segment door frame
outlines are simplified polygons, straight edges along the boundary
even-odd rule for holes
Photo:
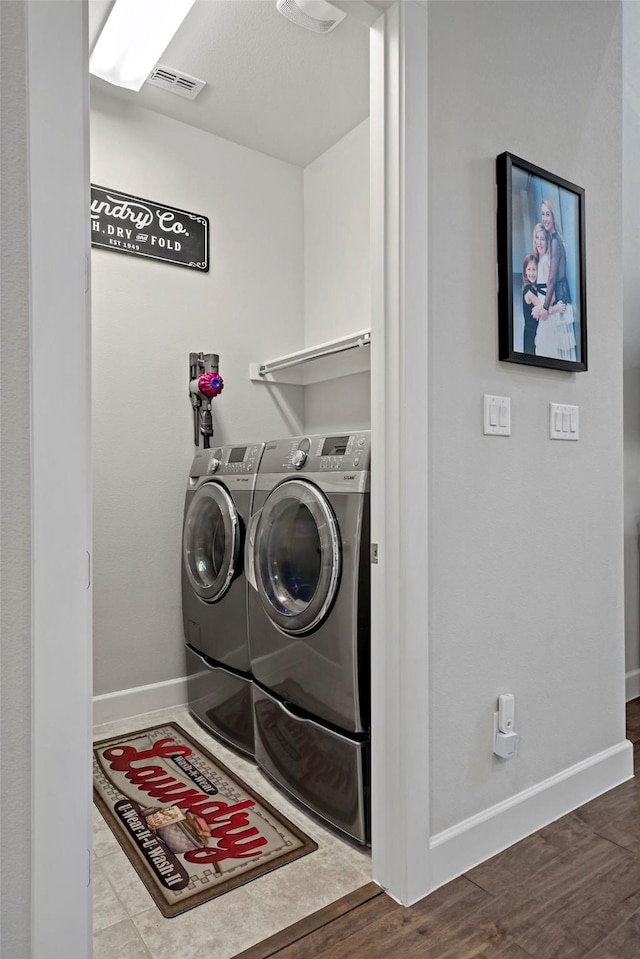
[[[28,5],[29,140],[32,319],[31,323],[32,501],[33,832],[31,917],[33,959],[58,959],[91,954],[90,838],[91,834],[91,594],[88,565],[91,548],[89,230],[87,0],[57,0]],[[378,544],[378,563],[372,566],[372,789],[373,879],[405,905],[422,897],[429,889],[427,458],[427,147],[426,62],[427,12],[422,4],[408,0],[395,4],[371,24],[372,326],[372,430],[376,438],[372,459],[372,541]],[[53,216],[64,225],[65,243],[47,243]],[[59,389],[49,388],[53,370]]]
[[[400,0],[371,26],[371,231],[372,309],[371,364],[372,395],[371,540],[378,546],[376,563],[372,564],[372,877],[397,901],[409,906],[430,890],[428,600],[428,436],[427,241],[428,219],[427,9],[422,3]]]
[[[92,821],[91,744],[92,740],[91,480],[91,442],[89,102],[86,2],[55,0],[47,3],[25,3],[28,133],[30,309],[31,513],[31,769],[32,791],[31,828],[31,959],[65,959],[92,955],[91,867]]]

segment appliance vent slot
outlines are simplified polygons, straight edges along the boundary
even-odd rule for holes
[[[146,82],[164,89],[179,96],[193,100],[206,85],[206,81],[200,80],[196,78],[179,72],[159,63],[152,72]]]

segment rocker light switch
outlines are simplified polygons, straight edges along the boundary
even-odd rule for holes
[[[483,398],[484,406],[484,435],[500,435],[507,436],[511,435],[510,402],[510,397],[503,397],[487,395],[485,394]]]
[[[579,437],[579,408],[574,406],[550,403],[550,439],[578,441]]]

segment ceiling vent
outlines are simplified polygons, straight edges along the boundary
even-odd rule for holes
[[[179,96],[192,100],[199,94],[207,82],[179,72],[159,63],[148,78],[146,82],[164,89]]]
[[[279,12],[288,19],[299,26],[317,33],[327,33],[331,31],[345,18],[346,14],[323,0],[277,0],[276,6]]]

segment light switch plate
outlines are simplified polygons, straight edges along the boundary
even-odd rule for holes
[[[510,397],[486,395],[483,396],[483,411],[484,435],[498,435],[507,436],[511,435]]]
[[[579,438],[579,406],[550,403],[550,439],[577,441]]]

